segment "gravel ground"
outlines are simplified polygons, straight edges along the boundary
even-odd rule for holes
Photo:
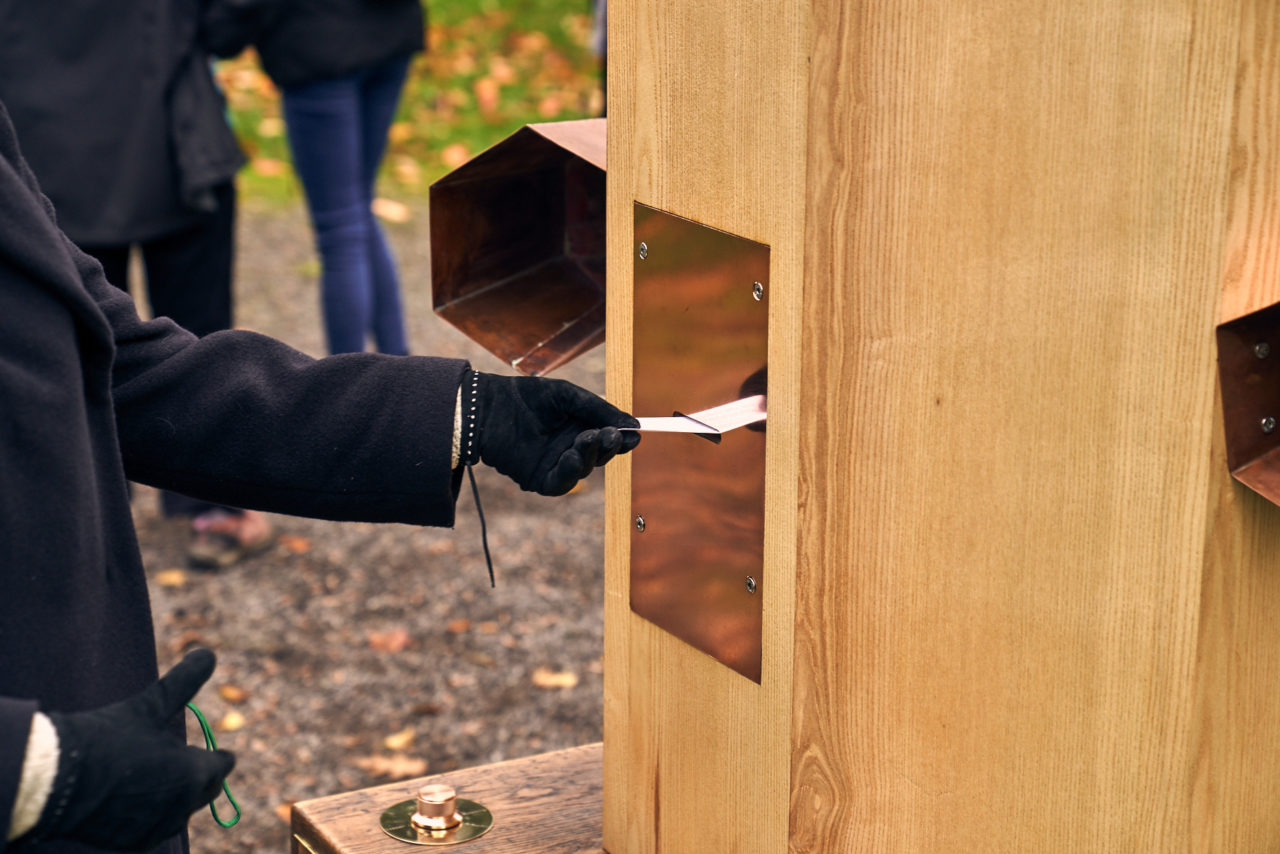
[[[287,852],[289,803],[324,795],[601,740],[602,722],[602,478],[598,472],[567,498],[549,499],[526,494],[491,469],[476,469],[498,580],[490,590],[473,503],[465,484],[455,529],[331,522],[276,516],[278,540],[270,550],[228,570],[207,574],[184,569],[185,524],[159,516],[155,491],[142,487],[135,492],[134,512],[149,578],[162,669],[195,644],[217,651],[219,668],[196,701],[217,730],[218,743],[239,757],[230,783],[245,815],[237,827],[221,830],[203,810],[191,822],[193,852]],[[272,335],[316,356],[323,353],[312,240],[301,206],[285,210],[244,207],[239,216],[237,324]],[[426,213],[423,206],[404,224],[386,226],[400,261],[414,353],[466,357],[479,369],[505,372],[507,368],[432,314]],[[557,375],[603,392],[603,347],[564,367]]]

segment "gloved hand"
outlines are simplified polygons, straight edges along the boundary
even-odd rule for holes
[[[183,744],[170,729],[174,719],[212,673],[216,662],[212,652],[202,648],[190,653],[158,682],[131,698],[100,709],[75,713],[47,713],[59,737],[58,771],[44,811],[28,838],[35,839],[60,838],[118,851],[147,851],[180,832],[193,812],[211,802],[234,765],[234,756],[225,750],[213,752]]]
[[[616,428],[638,426],[638,421],[589,391],[566,381],[531,377],[494,375],[468,371],[462,378],[462,460],[469,464],[482,461],[514,480],[522,489],[549,496],[563,495],[597,466],[602,466],[617,454],[631,451],[640,441],[639,433]]]

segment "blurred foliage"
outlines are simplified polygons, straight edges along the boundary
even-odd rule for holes
[[[428,12],[428,50],[414,58],[391,133],[378,189],[381,195],[406,199],[423,198],[430,183],[527,123],[598,116],[602,108],[598,60],[590,48],[592,18],[589,0],[430,0]],[[241,172],[240,189],[243,199],[274,201],[301,199],[301,191],[292,170],[277,91],[262,71],[251,50],[244,55],[219,64],[217,73],[227,97],[233,126],[251,163]]]

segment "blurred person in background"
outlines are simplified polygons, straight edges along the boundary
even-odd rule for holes
[[[321,263],[321,300],[329,353],[363,352],[371,341],[378,352],[399,355],[409,353],[396,261],[372,209],[377,175],[412,56],[424,49],[425,18],[420,0],[213,0],[205,20],[205,34],[220,56],[232,56],[253,44],[264,70],[281,92],[283,115],[295,170],[303,186]]]
[[[62,229],[78,246],[101,262],[109,283],[127,291],[130,252],[136,248],[142,261],[151,314],[168,317],[198,337],[233,326],[232,284],[235,205],[234,176],[244,159],[226,122],[223,99],[211,76],[208,53],[198,40],[201,0],[70,0],[66,2],[9,2],[0,16],[0,94],[28,151],[30,165],[58,212]],[[225,567],[273,542],[272,528],[263,515],[166,491],[160,497],[165,516],[192,518],[188,556],[193,565],[209,568]]]

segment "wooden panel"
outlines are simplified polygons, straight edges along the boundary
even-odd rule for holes
[[[804,145],[806,4],[777,0],[744,3],[727,0],[613,0],[609,8],[608,393],[621,406],[631,405],[631,352],[632,202],[637,201],[770,246],[770,409],[766,461],[765,563],[770,581],[763,594],[761,684],[754,683],[629,612],[628,601],[630,460],[609,466],[607,481],[605,707],[605,847],[612,852],[779,852],[786,844],[794,544],[795,468]]]
[[[1280,301],[1280,5],[1270,0],[1245,0],[1241,22],[1238,66],[1234,97],[1234,118],[1230,157],[1229,214],[1224,267],[1221,321],[1226,322]]]
[[[602,745],[595,744],[300,802],[292,807],[293,854],[401,854],[434,851],[463,851],[472,854],[597,854],[601,851],[601,811]],[[478,802],[494,813],[494,826],[486,835],[458,846],[438,848],[410,845],[386,835],[378,825],[381,812],[399,802],[411,799],[426,782],[438,782],[453,786],[461,797]]]
[[[1276,246],[1259,239],[1276,204],[1275,160],[1229,161],[1229,153],[1273,151],[1277,97],[1275,11],[1270,2],[918,2],[815,3],[808,141],[802,372],[800,437],[791,836],[793,851],[1268,851],[1280,844],[1272,794],[1280,783],[1278,513],[1230,482],[1220,449],[1212,330],[1221,312],[1223,258],[1244,271],[1274,271]],[[1268,72],[1240,89],[1237,70],[1250,64]],[[1245,199],[1240,180],[1263,190]]]

